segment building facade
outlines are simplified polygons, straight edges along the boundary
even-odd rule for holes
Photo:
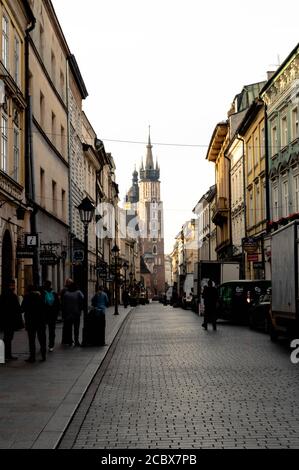
[[[197,216],[196,225],[197,229],[198,249],[198,260],[217,260],[216,249],[216,227],[212,220],[212,215],[214,212],[214,205],[217,191],[216,190],[216,185],[212,185],[209,189],[201,198],[198,202],[193,210],[194,214]]]
[[[251,249],[249,254],[244,250],[245,264],[245,271],[246,279],[264,279],[266,271],[264,249],[264,237],[266,233],[267,225],[267,203],[266,199],[267,195],[266,186],[267,182],[266,173],[266,157],[265,134],[265,109],[263,103],[257,98],[252,104],[248,110],[239,129],[239,135],[243,139],[245,152],[245,172],[246,190],[245,194],[246,210],[246,236],[255,242],[255,249]],[[254,247],[253,241],[252,246]]]
[[[299,100],[299,43],[297,45],[267,83],[262,91],[261,96],[266,106],[268,139],[268,161],[270,188],[269,192],[270,200],[270,216],[272,224],[284,223],[284,219],[287,219],[295,214],[299,213]]]
[[[0,86],[1,130],[0,190],[0,292],[6,287],[10,279],[16,279],[17,291],[19,295],[23,294],[25,285],[32,282],[32,259],[27,259],[20,252],[20,247],[25,247],[26,233],[30,233],[30,215],[32,211],[27,199],[26,176],[26,131],[28,123],[27,107],[28,103],[27,91],[28,81],[28,63],[26,59],[26,49],[28,45],[29,30],[35,26],[35,18],[28,2],[19,0],[1,0],[0,5],[0,14],[2,29],[0,40]]]
[[[35,216],[31,228],[39,235],[39,257],[37,261],[35,283],[41,283],[47,279],[51,280],[54,289],[59,290],[63,287],[64,280],[70,273],[69,228],[69,168],[68,137],[67,133],[68,125],[67,90],[66,82],[67,68],[67,62],[70,52],[51,2],[47,0],[36,0],[31,3],[36,21],[36,26],[30,35],[29,59],[31,108],[31,133],[32,181],[34,208]]]

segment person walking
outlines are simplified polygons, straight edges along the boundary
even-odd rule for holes
[[[25,312],[25,327],[27,331],[29,343],[29,356],[25,362],[34,363],[36,359],[36,335],[40,345],[41,357],[41,361],[46,361],[46,315],[45,306],[43,302],[42,295],[32,284],[27,287],[27,292],[24,297],[21,307],[22,311]]]
[[[18,358],[12,355],[12,341],[14,336],[14,332],[20,329],[24,328],[23,322],[21,314],[21,309],[18,298],[15,292],[15,282],[12,278],[9,282],[6,288],[3,289],[3,292],[0,297],[0,330],[4,332],[3,338],[5,350],[5,361],[12,360],[17,360]]]
[[[122,296],[124,308],[127,308],[129,303],[129,295],[127,290],[126,288],[123,292],[123,296]],[[108,300],[108,297],[107,298]]]
[[[94,330],[93,341],[93,345],[104,346],[105,344],[105,339],[106,317],[106,309],[109,305],[108,295],[103,291],[103,287],[99,286],[96,294],[92,297],[93,315]]]
[[[58,314],[60,308],[60,304],[59,299],[57,293],[53,292],[51,281],[47,280],[44,284],[44,288],[43,289],[42,294],[46,316],[46,322],[48,326],[48,349],[50,353],[54,350],[55,342],[55,337],[56,325]]]
[[[79,338],[80,322],[81,313],[83,309],[83,305],[84,297],[83,293],[78,289],[76,284],[70,279],[69,279],[64,292],[61,297],[61,303],[63,322],[62,344],[66,344],[70,346],[80,346]],[[73,328],[74,330],[74,342],[73,339]]]
[[[217,290],[213,285],[212,280],[208,280],[208,285],[204,287],[203,295],[204,303],[204,321],[202,325],[207,331],[209,321],[213,326],[214,331],[216,331],[217,314],[216,310],[217,308],[218,294]]]

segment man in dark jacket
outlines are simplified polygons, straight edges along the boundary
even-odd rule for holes
[[[51,352],[54,350],[55,340],[55,334],[57,318],[60,307],[60,304],[58,296],[53,290],[51,286],[51,281],[47,280],[44,284],[44,288],[42,294],[44,304],[47,326],[48,324],[49,338],[49,344],[48,342],[49,352]]]
[[[208,286],[205,286],[203,293],[204,304],[205,308],[204,313],[204,322],[202,326],[207,330],[208,323],[211,322],[213,326],[213,329],[216,330],[217,313],[216,310],[217,308],[218,294],[217,290],[214,286],[213,288],[213,284],[212,280],[208,280]]]
[[[11,345],[15,331],[19,329],[23,328],[21,313],[21,310],[18,298],[15,292],[15,281],[11,280],[8,285],[3,291],[2,295],[0,297],[0,330],[3,330],[4,334],[3,338],[5,346],[5,360],[16,360],[18,357],[12,356]]]
[[[24,297],[21,308],[25,313],[25,326],[28,334],[30,355],[26,361],[31,363],[35,362],[36,345],[35,346],[36,334],[40,345],[42,359],[40,360],[45,362],[46,358],[46,323],[45,306],[43,302],[41,293],[31,285],[27,289],[27,293]]]

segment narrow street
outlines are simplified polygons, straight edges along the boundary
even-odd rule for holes
[[[60,444],[60,448],[93,448],[97,449],[136,448],[299,448],[299,368],[291,363],[288,349],[281,344],[272,344],[268,336],[242,327],[219,323],[216,333],[211,328],[206,332],[201,327],[202,319],[192,312],[153,303],[133,310],[120,332],[76,413]]]

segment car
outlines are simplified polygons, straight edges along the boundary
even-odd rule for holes
[[[231,281],[221,284],[218,289],[218,300],[217,317],[223,319],[228,320],[234,323],[249,324],[249,312],[253,304],[257,302],[258,298],[262,295],[267,293],[267,289],[271,286],[271,281],[265,280],[237,280],[235,281]]]
[[[270,329],[271,321],[270,313],[271,303],[271,288],[268,288],[266,293],[259,296],[258,300],[252,304],[249,310],[249,325],[251,329],[260,329],[266,333],[269,333]]]

